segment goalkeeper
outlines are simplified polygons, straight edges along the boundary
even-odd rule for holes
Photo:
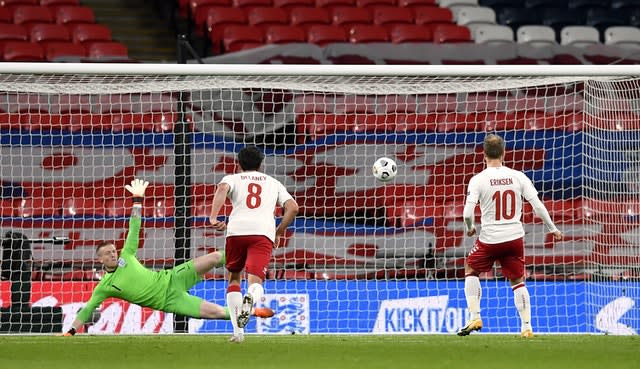
[[[222,266],[225,262],[220,252],[215,252],[190,260],[171,269],[153,271],[143,266],[136,257],[140,232],[142,202],[148,182],[135,178],[126,188],[133,196],[133,205],[128,232],[124,247],[119,255],[113,243],[104,241],[98,245],[96,252],[99,260],[107,272],[95,288],[89,301],[78,313],[71,327],[64,335],[73,336],[90,317],[95,309],[107,298],[114,297],[145,307],[195,318],[210,319],[230,319],[228,308],[207,301],[186,292],[201,280],[204,273],[217,266]],[[266,308],[255,308],[252,314],[259,317],[273,317],[273,310]]]

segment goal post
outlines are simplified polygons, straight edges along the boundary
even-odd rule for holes
[[[138,258],[151,269],[169,268],[181,260],[224,248],[224,237],[206,225],[216,184],[225,175],[239,170],[234,156],[244,145],[255,144],[266,153],[264,171],[281,181],[298,201],[302,210],[286,236],[284,246],[273,253],[262,303],[276,310],[275,318],[252,320],[247,331],[259,333],[452,333],[462,326],[468,317],[463,289],[464,259],[474,240],[465,236],[461,217],[468,180],[483,168],[482,142],[486,133],[496,133],[506,140],[505,164],[528,174],[565,239],[555,243],[528,205],[524,209],[526,280],[532,296],[533,327],[537,333],[585,333],[636,334],[640,328],[640,314],[631,307],[640,302],[640,163],[640,70],[633,66],[388,66],[68,64],[6,63],[0,64],[0,107],[2,279],[0,283],[0,332],[43,332],[54,328],[32,325],[34,315],[56,322],[55,329],[68,328],[103,273],[94,256],[95,245],[107,239],[122,247],[130,206],[123,186],[137,176],[149,181]],[[106,300],[85,330],[96,333],[174,333],[174,316],[114,300]],[[498,267],[482,275],[484,333],[519,333],[519,320],[508,284]],[[225,270],[216,267],[190,292],[224,306],[225,300]],[[398,163],[398,175],[392,182],[378,182],[371,173],[371,164],[384,155]],[[190,333],[231,333],[229,322],[190,320]]]

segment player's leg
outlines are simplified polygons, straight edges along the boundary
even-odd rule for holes
[[[242,306],[242,310],[238,317],[238,325],[244,327],[249,321],[255,303],[261,300],[264,293],[263,284],[271,255],[273,243],[270,239],[264,236],[252,236],[251,243],[247,252],[247,258],[245,266],[248,276],[248,287],[247,292],[243,297]]]
[[[230,318],[233,328],[233,335],[229,341],[239,343],[243,341],[244,328],[238,326],[238,315],[240,314],[242,306],[242,296],[240,284],[241,280],[241,274],[245,264],[247,247],[245,242],[243,242],[243,236],[235,236],[231,237],[227,237],[225,250],[226,256],[226,267],[229,272],[229,281],[226,293],[226,302],[229,309]]]
[[[224,265],[226,261],[224,255],[220,252],[216,251],[193,259],[193,263],[195,271],[201,278],[204,274],[208,272],[215,267],[220,267]]]
[[[470,320],[456,333],[460,336],[464,336],[468,335],[472,332],[482,329],[483,325],[480,312],[480,304],[482,295],[482,291],[479,276],[480,273],[489,271],[492,267],[495,259],[491,253],[489,247],[477,239],[476,243],[468,255],[465,264],[465,276],[464,291],[468,309],[470,313]]]
[[[500,258],[500,262],[503,274],[510,282],[512,290],[514,294],[514,303],[521,319],[521,335],[526,338],[533,337],[533,331],[531,323],[531,312],[530,295],[524,281],[525,272],[524,267],[524,248],[523,239],[520,238],[504,244],[505,252],[506,256]]]

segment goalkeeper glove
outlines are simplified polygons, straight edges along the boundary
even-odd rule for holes
[[[150,182],[139,179],[133,179],[130,185],[126,185],[125,188],[128,191],[133,195],[133,203],[141,203],[144,196],[145,191]]]

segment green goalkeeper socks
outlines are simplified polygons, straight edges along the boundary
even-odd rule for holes
[[[227,306],[223,307],[223,308],[225,312],[225,315],[224,320],[230,320],[230,312],[228,307]]]
[[[219,251],[221,255],[221,259],[219,264],[218,267],[224,267],[226,263],[226,256],[224,250],[223,251]]]

